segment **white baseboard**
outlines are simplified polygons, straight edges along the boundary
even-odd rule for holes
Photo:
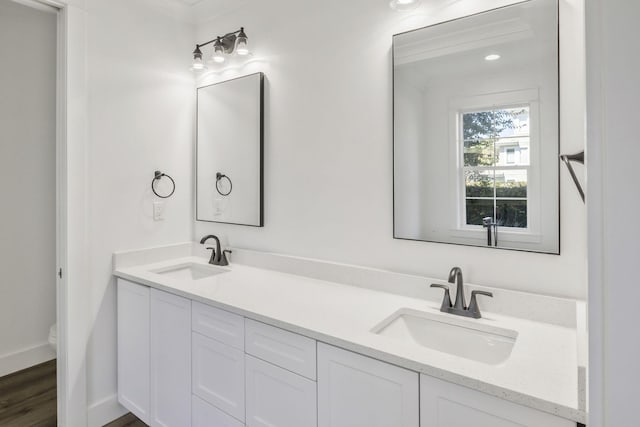
[[[118,403],[116,394],[115,394],[90,405],[88,409],[88,427],[101,427],[121,417],[130,412]]]
[[[0,377],[49,361],[56,358],[56,354],[47,342],[36,346],[0,356]]]

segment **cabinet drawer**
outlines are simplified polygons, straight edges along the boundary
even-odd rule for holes
[[[308,379],[248,355],[246,359],[246,426],[251,427],[317,427],[316,383]]]
[[[194,301],[192,308],[193,312],[192,319],[192,330],[210,338],[244,351],[244,317]]]
[[[196,396],[192,396],[192,427],[244,427],[244,424],[204,401]]]
[[[245,325],[245,352],[252,355],[315,381],[316,377],[316,341],[312,339],[255,321],[246,318]]]
[[[192,341],[193,345],[192,356],[193,360],[192,381],[194,394],[228,414],[244,422],[245,410],[245,355],[242,351],[196,333],[193,333]]]

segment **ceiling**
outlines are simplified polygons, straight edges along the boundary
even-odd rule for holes
[[[539,6],[526,3],[520,5],[503,8],[455,20],[442,24],[427,27],[394,36],[394,63],[396,71],[404,70],[407,74],[402,78],[409,79],[418,87],[440,85],[445,81],[455,81],[466,80],[485,73],[493,74],[524,69],[534,69],[539,65],[545,64],[551,68],[557,60],[557,21],[548,17],[554,15],[545,2]],[[503,57],[497,62],[485,61],[484,57],[490,54],[498,54]]]
[[[210,20],[235,11],[245,6],[250,0],[169,0],[172,2],[181,5],[188,10],[192,21],[196,23],[203,23]]]
[[[205,0],[173,0],[180,3],[185,4],[189,6],[193,6]]]

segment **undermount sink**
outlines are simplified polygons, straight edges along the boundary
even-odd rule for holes
[[[175,279],[188,280],[197,280],[202,279],[227,272],[228,270],[211,266],[190,262],[186,262],[153,270],[150,272]]]
[[[423,347],[488,364],[495,365],[502,363],[509,358],[518,335],[516,331],[488,325],[462,318],[458,319],[450,315],[433,314],[405,308],[397,311],[375,327],[371,332],[396,340],[414,343]]]

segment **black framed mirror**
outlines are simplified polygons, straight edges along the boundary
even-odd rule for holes
[[[560,254],[559,163],[559,75],[558,0],[529,0],[523,2],[400,34],[393,36],[394,144],[394,238]]]
[[[197,95],[196,182],[196,220],[262,227],[264,222],[263,203],[264,111],[264,73],[257,73],[198,88]]]

